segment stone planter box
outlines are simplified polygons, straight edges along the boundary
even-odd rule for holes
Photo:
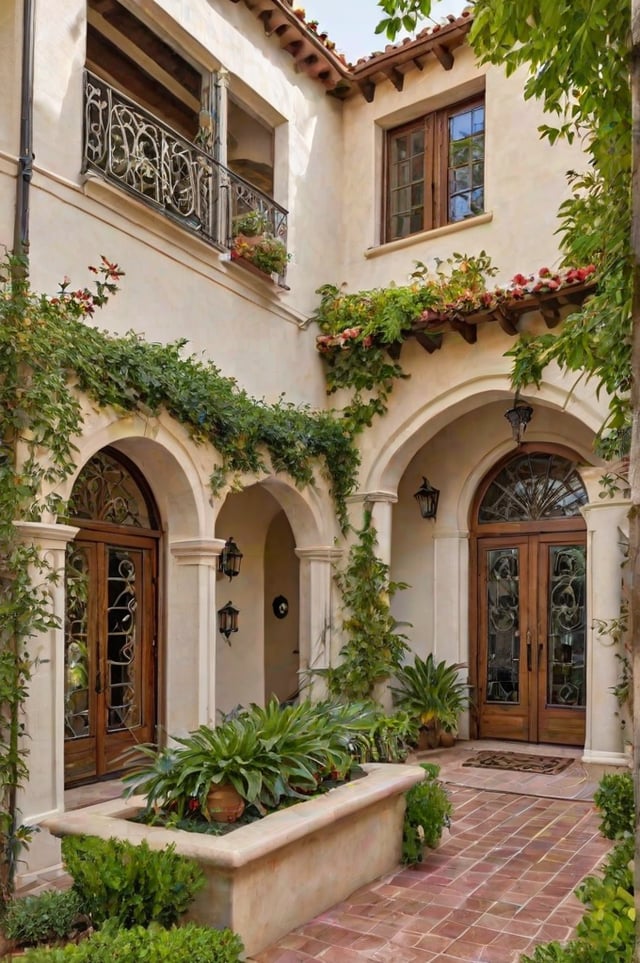
[[[314,798],[218,838],[132,823],[127,819],[140,808],[140,799],[114,800],[46,819],[43,825],[56,836],[85,834],[107,838],[114,837],[138,843],[145,839],[152,848],[161,849],[174,842],[177,852],[196,860],[206,873],[207,885],[197,897],[187,917],[203,924],[219,928],[229,927],[241,935],[249,956],[258,952],[371,881],[394,869],[401,860],[404,793],[425,776],[418,766],[370,764],[365,766],[367,777],[339,786],[322,796]]]

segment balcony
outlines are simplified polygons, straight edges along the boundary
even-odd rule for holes
[[[232,258],[265,277],[277,276],[277,283],[284,285],[286,269],[287,211],[249,182],[216,161],[203,145],[191,142],[123,94],[89,71],[85,71],[83,172],[94,171],[219,250],[230,252]],[[237,226],[246,222],[247,216],[260,226],[258,240],[237,240]],[[260,248],[280,257],[261,256],[255,251]]]

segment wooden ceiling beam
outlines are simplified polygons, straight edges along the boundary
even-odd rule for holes
[[[443,333],[434,333],[430,334],[420,331],[416,331],[414,336],[418,344],[426,351],[431,354],[442,347],[443,339]]]
[[[433,51],[436,57],[445,70],[451,70],[454,64],[454,57],[450,49],[441,44],[435,44],[433,47]]]
[[[392,83],[395,88],[400,92],[403,90],[404,82],[404,75],[400,71],[395,68],[392,68],[385,72],[387,77]]]
[[[472,325],[461,319],[452,319],[449,320],[449,325],[452,330],[460,334],[467,343],[472,344],[476,343],[477,339],[477,326]]]

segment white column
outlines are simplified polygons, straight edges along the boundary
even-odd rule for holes
[[[169,591],[167,645],[163,683],[166,703],[165,726],[169,735],[177,735],[196,728],[202,724],[215,725],[215,715],[217,624],[216,574],[219,557],[225,545],[224,539],[198,537],[170,542],[170,553],[175,563],[173,575],[169,580]]]
[[[392,525],[392,506],[397,502],[398,498],[396,493],[384,490],[377,490],[368,492],[361,492],[348,498],[351,523],[356,530],[362,528],[364,521],[363,517],[365,508],[369,508],[371,512],[372,524],[376,531],[377,541],[376,555],[389,566],[391,559]]]
[[[469,595],[469,534],[465,531],[443,529],[433,532],[433,582],[430,596],[433,614],[433,654],[436,661],[445,660],[449,663],[462,663],[468,666],[469,658]],[[469,738],[469,723],[468,712],[460,718],[459,733],[461,738]],[[468,668],[460,672],[461,678],[468,679]]]
[[[300,561],[300,624],[299,628],[300,648],[300,680],[302,686],[310,680],[312,695],[320,695],[324,687],[312,675],[314,670],[327,668],[336,662],[337,654],[333,646],[339,647],[335,625],[335,607],[334,565],[342,556],[342,551],[329,546],[314,546],[294,550]]]
[[[630,502],[623,499],[604,499],[590,502],[582,510],[587,526],[587,609],[588,615],[586,680],[587,684],[586,732],[583,762],[612,765],[627,765],[628,761],[624,751],[617,701],[611,689],[619,679],[619,663],[615,656],[618,647],[606,636],[598,633],[596,623],[619,618],[622,593],[623,542]]]
[[[24,711],[24,720],[27,737],[21,748],[27,752],[28,782],[18,795],[18,804],[24,824],[36,824],[47,817],[64,811],[64,636],[65,598],[64,571],[66,546],[80,530],[73,526],[33,522],[15,522],[23,543],[36,546],[44,560],[60,578],[45,587],[51,601],[51,612],[57,623],[55,627],[32,638],[27,644],[28,655],[34,664]],[[35,836],[28,855],[28,872],[35,872],[60,861],[59,841],[43,832]],[[33,577],[36,584],[43,580],[42,573],[35,571]]]

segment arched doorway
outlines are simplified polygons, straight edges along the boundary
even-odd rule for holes
[[[108,777],[131,765],[132,759],[125,756],[136,744],[154,741],[156,720],[157,628],[156,598],[159,528],[156,509],[146,483],[127,458],[110,449],[104,449],[91,458],[78,475],[69,504],[69,518],[81,531],[67,549],[66,574],[64,726],[65,732],[65,785],[72,785]]]
[[[579,510],[588,500],[571,452],[557,448],[527,445],[496,467],[481,485],[474,504],[472,523],[472,585],[471,598],[472,666],[475,677],[477,733],[480,738],[496,738],[584,746],[586,691],[586,528]]]

